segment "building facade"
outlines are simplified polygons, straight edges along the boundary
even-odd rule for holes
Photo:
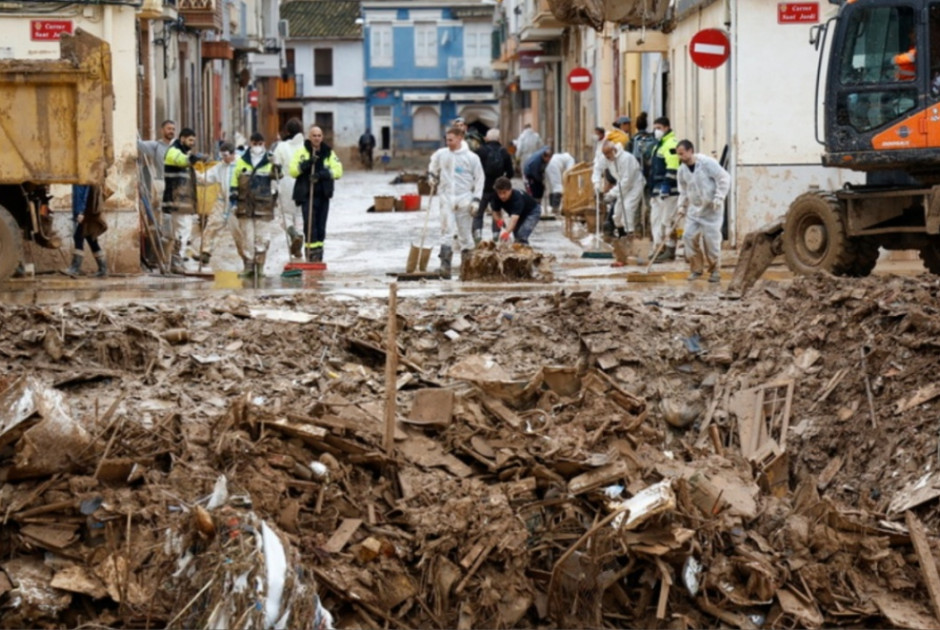
[[[377,138],[377,154],[400,155],[422,154],[440,146],[446,128],[455,117],[461,116],[481,133],[499,124],[499,108],[496,92],[496,71],[492,68],[494,33],[493,6],[470,0],[458,0],[452,3],[391,0],[363,1],[366,124]]]

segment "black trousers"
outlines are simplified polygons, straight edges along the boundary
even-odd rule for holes
[[[308,212],[309,206],[309,201],[304,201],[301,206],[304,228],[304,238],[306,243],[322,247],[326,237],[326,227],[330,203],[330,199],[315,196],[313,199],[313,212]]]

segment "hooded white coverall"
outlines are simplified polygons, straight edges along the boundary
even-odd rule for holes
[[[530,156],[542,146],[542,141],[539,134],[530,128],[526,128],[521,133],[519,137],[515,142],[519,159],[520,170],[524,167]]]
[[[609,160],[601,153],[599,161],[595,164],[592,179],[596,190],[604,190],[604,171],[608,170],[616,182],[604,196],[604,200],[608,202],[615,202],[613,217],[615,226],[623,229],[627,232],[635,232],[634,219],[637,210],[642,202],[645,180],[640,166],[634,155],[625,151],[620,145],[615,145],[615,155],[613,160]]]
[[[707,258],[709,274],[719,269],[721,245],[721,228],[724,217],[724,202],[730,190],[731,177],[719,164],[716,160],[703,154],[695,154],[695,162],[692,168],[683,163],[678,170],[677,175],[679,197],[677,206],[679,211],[686,210],[684,241],[692,272],[702,273],[704,264],[703,256]],[[700,242],[704,241],[704,251]]]
[[[451,247],[456,233],[461,251],[473,249],[474,245],[472,234],[472,202],[482,198],[485,175],[479,157],[470,150],[466,142],[462,141],[458,151],[451,151],[445,147],[432,154],[428,171],[438,179],[437,192],[441,217],[441,245]]]
[[[278,143],[272,154],[272,163],[280,167],[281,177],[278,183],[278,206],[287,227],[293,226],[299,233],[303,233],[303,222],[299,206],[292,199],[295,180],[289,173],[289,168],[292,157],[304,144],[305,138],[304,133],[299,133],[290,139]]]
[[[575,159],[568,153],[555,153],[545,168],[546,187],[549,193],[563,193],[563,176],[566,171],[575,165]]]

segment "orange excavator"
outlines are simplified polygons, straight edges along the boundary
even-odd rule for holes
[[[784,219],[746,236],[731,289],[744,290],[760,276],[776,255],[782,253],[791,271],[804,274],[823,271],[846,276],[866,276],[874,269],[880,250],[918,250],[927,270],[940,275],[940,0],[829,0],[840,5],[836,16],[813,28],[810,39],[820,52],[816,92],[825,78],[823,98],[815,101],[824,107],[822,133],[817,125],[817,140],[824,146],[823,165],[865,172],[865,183],[830,191],[813,190],[800,195],[791,204]]]

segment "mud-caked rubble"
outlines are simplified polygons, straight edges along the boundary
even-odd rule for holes
[[[926,278],[802,279],[786,285],[763,282],[742,301],[670,291],[403,298],[398,302],[397,397],[392,453],[383,448],[387,305],[384,300],[343,301],[313,294],[247,299],[234,295],[176,304],[0,306],[0,430],[3,520],[0,602],[3,627],[106,625],[114,627],[660,627],[938,627],[940,580],[937,576],[938,475],[937,281]]]

